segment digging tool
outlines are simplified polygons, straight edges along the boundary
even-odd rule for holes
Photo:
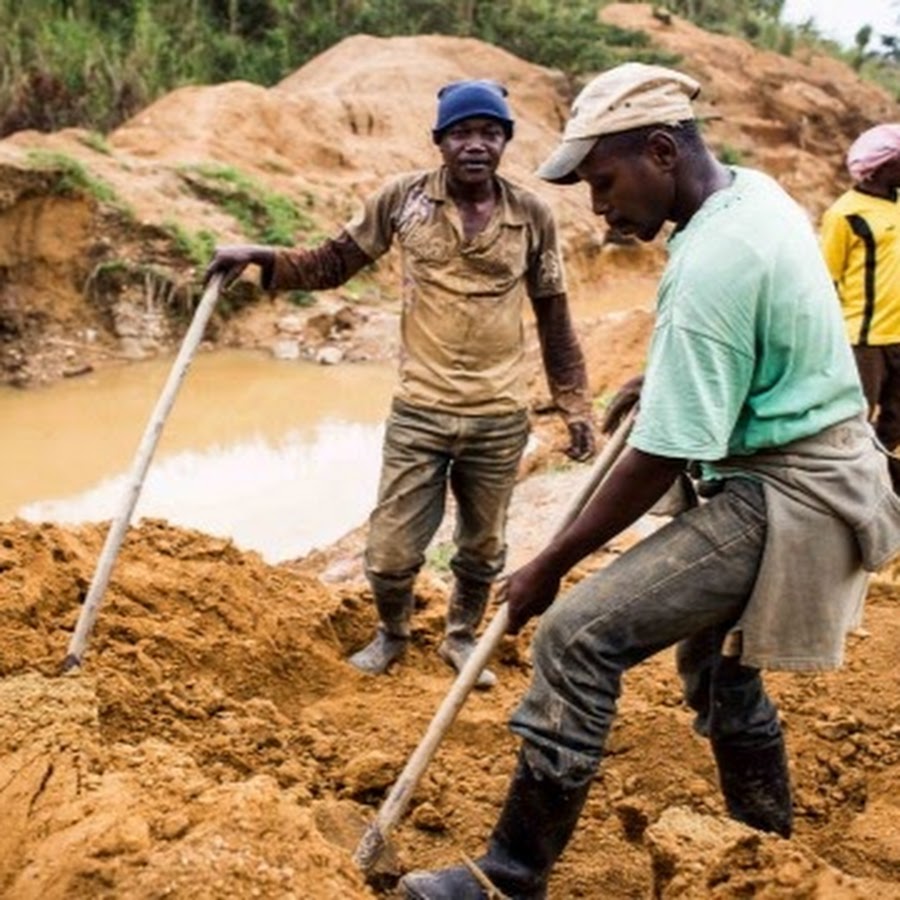
[[[451,725],[480,674],[506,632],[508,623],[508,608],[505,600],[500,605],[434,716],[423,738],[415,750],[380,808],[374,821],[368,826],[354,852],[354,860],[363,873],[368,873],[378,861],[386,848],[388,835],[402,816],[411,797],[443,737]],[[634,406],[623,418],[594,463],[582,488],[564,512],[554,532],[558,534],[574,521],[602,483],[621,453],[632,427],[637,410]]]
[[[109,529],[93,578],[83,605],[62,666],[62,671],[66,672],[81,665],[87,642],[101,603],[115,560],[125,536],[142,488],[150,462],[179,388],[201,341],[208,321],[217,301],[222,284],[222,275],[216,275],[210,281],[198,305],[167,380],[149,420],[134,459],[125,494]]]

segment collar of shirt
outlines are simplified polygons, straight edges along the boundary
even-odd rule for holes
[[[499,189],[500,196],[498,205],[501,224],[518,227],[527,225],[528,218],[518,198],[508,182],[499,175],[495,175],[494,180]],[[447,184],[448,175],[446,166],[442,166],[428,174],[425,184],[425,192],[428,198],[438,203],[444,203],[450,199]]]

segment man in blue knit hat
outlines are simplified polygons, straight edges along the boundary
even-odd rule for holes
[[[584,360],[571,324],[554,218],[545,201],[496,174],[503,153],[515,130],[504,87],[492,81],[476,80],[452,83],[440,89],[433,138],[443,159],[439,168],[400,175],[385,183],[336,237],[313,249],[279,249],[255,245],[219,247],[205,275],[223,274],[227,285],[252,263],[260,267],[263,287],[272,290],[335,288],[388,251],[395,238],[403,252],[404,270],[399,383],[386,425],[378,500],[369,522],[365,562],[380,621],[375,638],[349,659],[359,671],[380,675],[402,655],[410,640],[414,581],[425,559],[425,552],[443,518],[448,485],[457,503],[456,549],[450,565],[455,577],[440,656],[459,671],[472,651],[492,584],[505,565],[507,510],[529,429],[525,380],[523,311],[526,296],[533,307],[550,392],[569,429],[568,456],[579,461],[592,457],[595,448]],[[485,669],[478,683],[483,688],[494,684],[494,674]]]

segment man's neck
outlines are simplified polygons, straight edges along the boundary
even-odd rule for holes
[[[677,202],[677,213],[674,219],[677,230],[683,228],[711,195],[730,186],[734,180],[734,171],[717,160],[709,154],[697,164]]]
[[[498,197],[497,187],[493,177],[487,180],[471,183],[460,182],[451,178],[447,183],[447,190],[450,197],[458,204],[477,206],[494,200]]]
[[[893,186],[880,185],[882,184],[858,184],[854,185],[854,189],[859,192],[867,195],[896,202],[897,198],[897,188]]]

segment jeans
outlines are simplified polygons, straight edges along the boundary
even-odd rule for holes
[[[754,585],[766,535],[765,500],[761,484],[745,479],[732,479],[709,502],[683,513],[555,601],[542,618],[533,643],[533,674],[531,686],[510,720],[510,728],[525,740],[524,751],[532,768],[572,788],[594,777],[615,712],[624,671],[669,646],[678,644],[678,663],[687,701],[697,714],[696,729],[713,739],[751,748],[768,744],[781,733],[776,709],[764,692],[760,672],[721,655],[722,638],[742,613]]]
[[[449,566],[459,579],[490,584],[503,569],[506,558],[505,530],[509,504],[530,428],[526,410],[492,416],[463,416],[414,407],[395,399],[386,427],[378,501],[370,517],[365,559],[366,572],[375,589],[408,589],[425,560],[425,552],[444,517],[448,485],[458,505],[454,539],[456,549]]]

